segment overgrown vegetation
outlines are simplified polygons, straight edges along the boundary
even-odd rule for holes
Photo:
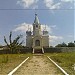
[[[58,44],[54,47],[75,47],[75,40],[74,42],[70,42],[67,44],[64,42],[60,44]]]
[[[6,75],[7,74],[17,66],[26,58],[29,56],[32,56],[32,54],[4,54],[0,55],[0,75]]]
[[[0,59],[1,63],[7,63],[9,60],[8,55],[3,55],[1,61]]]
[[[75,52],[70,52],[72,53],[59,53],[47,54],[48,55],[56,62],[59,64],[57,65],[59,65],[67,72],[71,75],[75,75],[74,65],[75,63]]]

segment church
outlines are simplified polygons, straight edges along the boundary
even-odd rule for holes
[[[26,33],[26,46],[29,47],[33,48],[33,53],[38,52],[44,53],[44,49],[42,48],[47,47],[49,47],[49,38],[48,31],[46,29],[42,31],[40,22],[39,21],[37,14],[35,14],[35,18],[33,24],[33,33],[31,30],[27,30]]]

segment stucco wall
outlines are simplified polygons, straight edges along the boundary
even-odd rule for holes
[[[26,46],[28,47],[32,47],[33,42],[32,37],[33,36],[26,36]]]
[[[42,39],[42,43],[43,47],[49,47],[49,37],[47,36],[43,36]]]
[[[47,53],[54,53],[57,52],[55,53],[67,52],[75,52],[75,47],[56,47],[52,48],[44,48],[44,52]]]

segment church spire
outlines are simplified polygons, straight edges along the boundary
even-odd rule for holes
[[[37,14],[35,12],[35,18],[34,22],[35,24],[39,24],[39,20]]]

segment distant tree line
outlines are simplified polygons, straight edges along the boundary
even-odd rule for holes
[[[74,42],[70,42],[67,44],[63,42],[64,43],[58,44],[54,47],[75,47],[75,40]]]

